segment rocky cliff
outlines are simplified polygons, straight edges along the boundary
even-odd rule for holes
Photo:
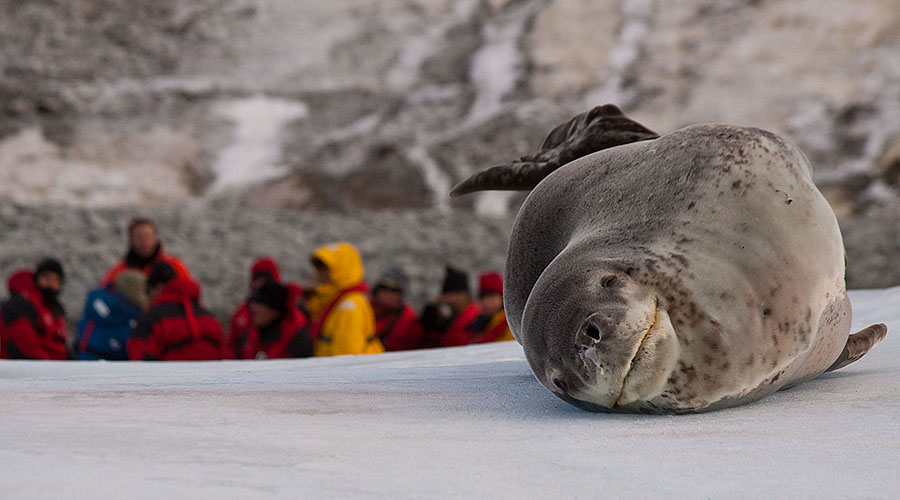
[[[220,215],[291,213],[271,217],[286,223],[316,219],[307,210],[344,214],[338,227],[355,227],[375,210],[427,212],[416,223],[432,224],[430,217],[459,217],[460,224],[501,225],[514,213],[523,196],[506,193],[486,193],[451,201],[444,195],[456,181],[491,164],[532,151],[552,126],[591,106],[610,101],[661,134],[697,122],[731,122],[757,126],[787,135],[805,151],[814,165],[816,179],[840,217],[847,241],[851,287],[899,284],[900,208],[900,11],[896,0],[824,1],[692,0],[677,3],[646,0],[343,0],[328,2],[281,0],[35,0],[27,2],[0,0],[0,193],[7,225],[40,223],[27,213],[76,206],[83,219],[122,228],[121,212],[183,209],[213,230],[245,237],[258,226]],[[242,246],[245,257],[286,241],[253,231],[255,245]],[[473,242],[502,257],[496,241]],[[122,242],[113,241],[103,255],[112,259]],[[81,237],[65,223],[60,229],[68,239]],[[17,247],[3,232],[3,254]]]

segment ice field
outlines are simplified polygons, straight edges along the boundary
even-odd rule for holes
[[[900,498],[900,288],[851,292],[854,308],[854,331],[877,321],[889,324],[887,340],[854,365],[750,405],[700,415],[658,416],[591,414],[567,405],[536,383],[516,342],[372,356],[255,362],[175,363],[171,364],[0,361],[0,498],[235,498],[873,498]]]

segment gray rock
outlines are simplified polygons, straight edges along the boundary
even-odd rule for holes
[[[471,214],[490,206],[513,215],[523,196],[473,197],[451,202],[444,196],[451,185],[473,172],[534,150],[550,127],[593,105],[611,102],[660,133],[698,122],[727,122],[758,126],[790,136],[811,158],[818,182],[840,217],[850,256],[848,283],[855,287],[898,285],[896,232],[900,202],[896,147],[900,129],[900,19],[895,0],[774,2],[691,0],[674,4],[644,0],[399,0],[336,2],[229,0],[50,0],[38,2],[2,2],[0,12],[0,271],[31,263],[47,249],[55,249],[74,270],[66,300],[70,308],[122,252],[126,220],[139,211],[157,216],[171,250],[184,256],[208,287],[207,300],[222,314],[246,289],[246,269],[255,254],[272,253],[298,278],[314,243],[354,237],[378,273],[388,256],[410,266],[418,302],[436,287],[445,259],[472,270],[502,265],[506,224]],[[222,104],[260,96],[306,110],[266,143],[279,174],[211,194],[223,152],[237,142],[241,118],[221,114]],[[372,213],[380,209],[422,211]]]

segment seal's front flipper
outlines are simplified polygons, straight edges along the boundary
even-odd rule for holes
[[[560,167],[579,158],[601,150],[624,144],[658,138],[659,135],[625,116],[615,105],[607,104],[578,115],[569,121],[552,130],[537,153],[506,164],[494,167],[469,177],[455,186],[449,194],[453,197],[484,190],[529,190],[536,186],[541,180]]]
[[[844,349],[838,358],[825,372],[833,371],[844,367],[854,362],[859,359],[877,345],[885,338],[887,331],[886,325],[882,324],[874,324],[854,334],[850,335]]]

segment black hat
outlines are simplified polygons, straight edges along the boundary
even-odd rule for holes
[[[407,288],[409,280],[406,274],[400,268],[391,268],[384,273],[383,273],[375,285],[373,292],[378,290],[380,288],[384,288],[403,293],[402,292]]]
[[[286,312],[288,308],[289,291],[288,287],[275,282],[266,282],[250,294],[249,301],[259,303],[268,306],[277,311]]]
[[[62,280],[65,277],[62,265],[59,261],[54,258],[45,258],[36,265],[34,272],[34,276],[36,277],[44,272],[51,272],[59,275]]]
[[[157,262],[152,267],[147,277],[147,281],[146,283],[148,288],[159,285],[163,285],[175,278],[176,273],[173,267],[169,264],[165,262]]]
[[[442,287],[442,293],[453,292],[461,292],[470,293],[468,274],[451,266],[447,266]]]

